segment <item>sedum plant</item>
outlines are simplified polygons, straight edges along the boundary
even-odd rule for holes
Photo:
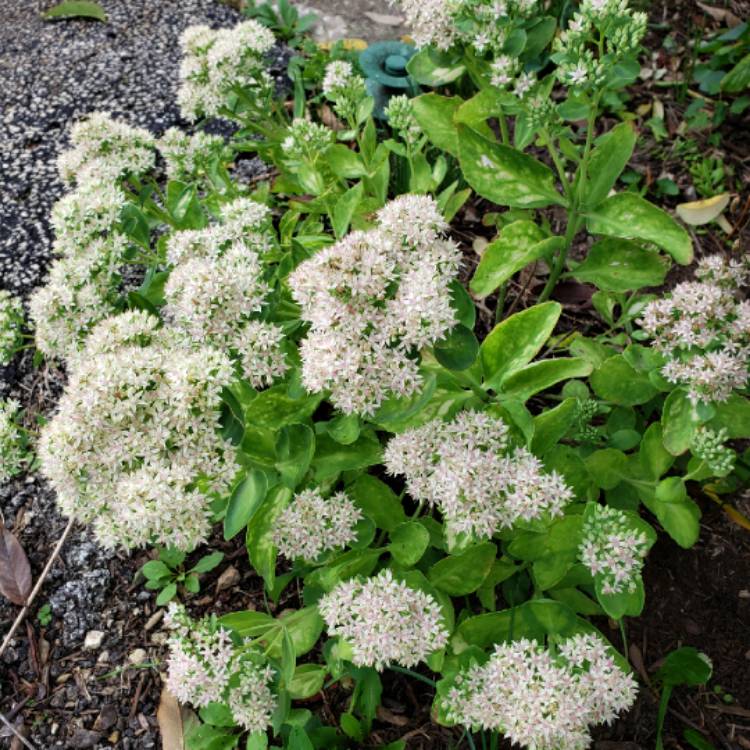
[[[229,139],[173,131],[150,140],[97,114],[96,127],[81,128],[67,165],[110,159],[97,173],[78,168],[75,189],[53,210],[59,268],[31,302],[39,349],[67,364],[69,381],[56,413],[42,431],[39,458],[65,512],[90,523],[108,547],[166,546],[142,571],[162,602],[198,591],[197,574],[220,560],[210,554],[185,570],[185,556],[215,532],[246,551],[267,607],[194,618],[176,601],[170,609],[169,689],[198,710],[201,722],[186,738],[189,748],[322,748],[369,744],[388,670],[430,687],[434,719],[492,748],[504,737],[525,747],[573,750],[588,746],[592,726],[611,722],[634,703],[637,687],[624,655],[627,621],[646,605],[642,574],[660,528],[685,548],[698,539],[701,491],[718,499],[740,484],[747,463],[732,441],[748,437],[746,304],[736,294],[747,275],[743,264],[705,259],[695,281],[658,296],[640,291],[663,283],[670,256],[684,264],[693,257],[689,236],[667,214],[631,193],[610,194],[636,143],[635,132],[626,121],[599,135],[602,108],[616,108],[643,32],[643,18],[621,2],[584,1],[562,27],[534,3],[404,3],[426,47],[411,62],[412,75],[444,92],[390,100],[387,123],[377,124],[355,66],[339,59],[320,69],[318,89],[331,108],[296,96],[289,109],[275,95],[261,62],[274,40],[251,21],[234,29],[185,31],[180,101],[191,118],[223,116],[239,126]],[[449,224],[472,190],[510,212],[490,219],[500,228],[465,289],[466,266]],[[535,260],[548,263],[547,284],[530,306],[477,322],[485,299]],[[568,330],[561,303],[549,299],[563,273],[598,288],[592,299],[599,322],[588,335]],[[252,189],[234,176],[234,162],[254,152],[274,167],[266,183]],[[324,688],[341,691],[343,709],[329,727],[308,708]],[[696,357],[732,358],[713,381],[698,383]],[[622,642],[610,643],[588,618],[606,616],[619,623]],[[600,238],[574,262],[569,254],[584,229]],[[532,145],[545,149],[553,169],[526,152]],[[559,222],[540,221],[548,206],[557,206]],[[135,150],[143,156],[143,170],[124,157]]]

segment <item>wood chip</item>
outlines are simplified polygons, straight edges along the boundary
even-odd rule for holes
[[[391,26],[398,26],[404,24],[404,17],[399,16],[369,12],[365,12],[364,15],[377,24]]]

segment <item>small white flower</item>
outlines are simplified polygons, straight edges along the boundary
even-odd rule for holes
[[[597,580],[601,581],[602,589],[605,594],[633,593],[649,547],[648,540],[643,532],[635,529],[625,513],[614,508],[596,504],[593,516],[584,523],[583,536],[579,550],[579,558]]]
[[[637,689],[634,679],[617,667],[602,639],[596,635],[576,635],[558,644],[557,655],[534,642],[526,639],[497,645],[493,654],[484,665],[471,667],[459,676],[443,702],[448,718],[470,729],[492,730],[504,734],[510,742],[536,750],[585,750],[590,744],[589,725],[610,722],[634,703]]]
[[[318,489],[304,490],[296,495],[291,505],[283,511],[276,522],[274,530],[274,542],[283,556],[291,560],[299,558],[312,562],[324,551],[342,548],[356,539],[355,526],[363,517],[361,512],[347,496],[344,492],[337,493],[325,500]]]
[[[353,648],[352,662],[358,666],[371,666],[380,671],[393,662],[411,668],[447,643],[448,635],[439,605],[431,596],[394,580],[390,569],[384,569],[378,575],[361,582],[354,579],[340,583],[335,589],[320,600],[318,606],[330,635],[339,635]]]

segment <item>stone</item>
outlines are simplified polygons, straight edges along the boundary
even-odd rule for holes
[[[86,633],[83,646],[84,650],[98,650],[101,646],[104,640],[105,634],[103,631],[95,630],[91,630]]]
[[[145,649],[139,648],[134,650],[128,655],[128,659],[129,663],[136,666],[141,664],[147,659],[148,655]]]

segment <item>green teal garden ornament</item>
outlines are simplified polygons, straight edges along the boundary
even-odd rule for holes
[[[359,64],[365,75],[367,92],[375,99],[374,116],[379,119],[385,119],[384,111],[391,97],[403,94],[412,97],[420,93],[419,85],[407,72],[406,67],[409,60],[416,52],[415,46],[399,41],[380,41],[372,44],[360,53]]]

